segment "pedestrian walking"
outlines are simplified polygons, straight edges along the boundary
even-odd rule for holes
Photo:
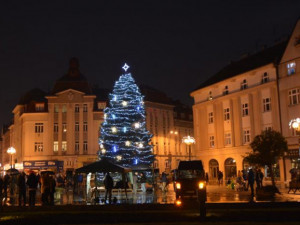
[[[252,169],[250,169],[248,175],[248,185],[250,186],[251,192],[251,200],[253,200],[254,194],[254,182],[255,178],[254,177],[254,173]]]
[[[18,177],[17,183],[19,195],[19,206],[21,206],[22,205],[22,201],[23,199],[23,206],[27,205],[26,204],[26,180],[25,182],[26,176],[24,172],[22,172]]]
[[[222,185],[223,183],[223,175],[222,171],[218,171],[218,181],[219,185]]]
[[[29,176],[28,177],[27,182],[29,193],[29,206],[35,206],[36,192],[36,191],[38,184],[38,179],[36,175],[35,175],[33,171],[31,171]]]
[[[107,195],[109,199],[109,204],[111,204],[112,193],[113,185],[114,184],[113,179],[110,175],[109,172],[106,175],[106,176],[103,182],[104,182],[105,190],[105,204],[107,200]]]
[[[260,183],[261,185],[260,179],[260,175],[258,169],[257,169],[255,174],[255,178],[256,184],[257,189],[260,189],[261,188]]]
[[[262,189],[263,185],[263,181],[264,175],[261,170],[260,168],[258,171],[260,182],[260,186]]]

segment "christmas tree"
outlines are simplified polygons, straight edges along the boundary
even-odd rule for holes
[[[146,128],[145,111],[144,106],[143,97],[131,74],[126,72],[129,67],[126,63],[123,67],[125,73],[120,76],[119,80],[115,82],[114,88],[112,92],[109,96],[109,106],[104,111],[104,121],[101,126],[100,143],[100,149],[99,154],[100,158],[106,158],[112,162],[126,167],[130,167],[141,164],[150,166],[153,162],[154,158],[152,151],[152,145],[149,144],[152,136]]]

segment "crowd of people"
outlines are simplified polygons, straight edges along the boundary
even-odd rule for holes
[[[18,206],[27,206],[27,198],[28,200],[28,206],[35,206],[36,202],[37,190],[39,190],[41,194],[41,201],[42,205],[54,205],[54,196],[56,184],[56,180],[53,174],[47,173],[39,174],[35,174],[35,171],[31,171],[26,175],[24,171],[19,174],[12,174],[6,173],[4,177],[0,177],[0,193],[1,205],[7,204],[9,198],[9,204],[15,204],[18,198]],[[26,197],[28,193],[28,198]]]

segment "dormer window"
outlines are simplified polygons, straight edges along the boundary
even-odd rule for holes
[[[241,90],[247,89],[248,85],[247,86],[247,81],[245,78],[241,84]]]
[[[210,90],[208,100],[212,100],[213,99],[212,94],[212,92]]]
[[[225,86],[223,93],[223,95],[228,95],[229,91],[228,90],[228,86]]]
[[[296,73],[296,63],[294,62],[290,62],[292,63],[288,63],[287,66],[287,71],[288,75],[292,75]]]
[[[35,106],[35,110],[38,112],[40,112],[44,111],[44,103],[36,103]]]
[[[98,110],[102,110],[105,109],[106,105],[106,102],[99,102],[97,103],[98,109]]]
[[[262,79],[262,83],[267,83],[269,80],[269,76],[267,72],[266,71],[263,75]]]

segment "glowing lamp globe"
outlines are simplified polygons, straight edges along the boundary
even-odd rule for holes
[[[7,149],[7,153],[12,155],[13,154],[17,153],[16,152],[16,149],[14,147],[10,147]]]

